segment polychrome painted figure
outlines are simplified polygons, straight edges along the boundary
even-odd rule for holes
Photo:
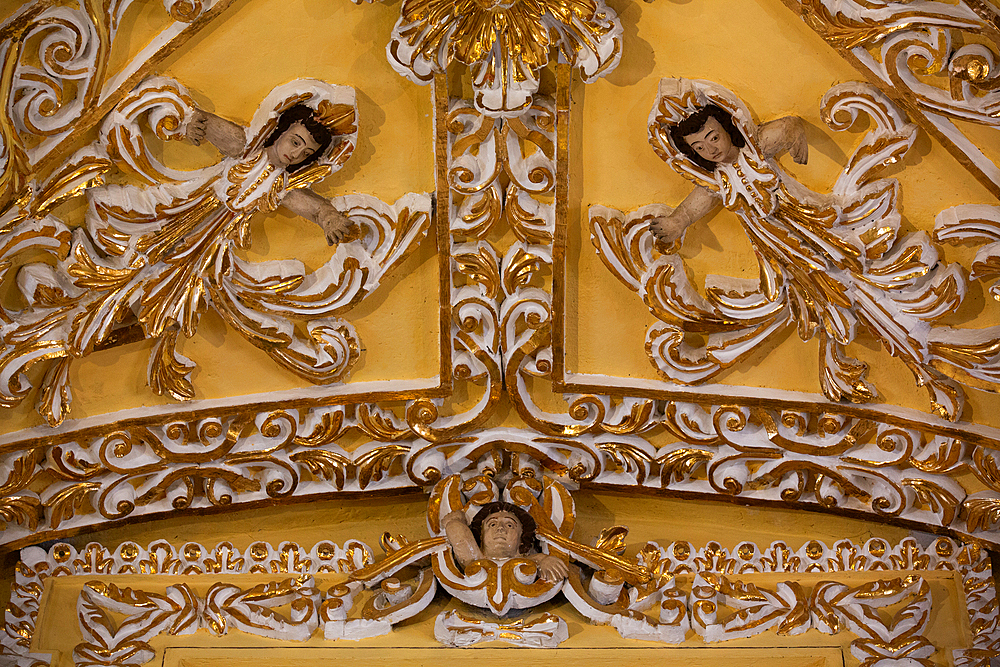
[[[829,399],[870,402],[879,396],[867,377],[868,365],[849,355],[845,348],[854,341],[860,326],[875,336],[890,354],[901,359],[930,394],[933,412],[954,421],[960,417],[965,395],[959,383],[994,386],[1000,378],[1000,328],[959,330],[932,323],[952,313],[965,295],[966,278],[960,266],[940,263],[938,251],[924,232],[900,234],[899,185],[894,179],[876,178],[879,171],[898,161],[913,143],[915,129],[889,101],[865,84],[843,84],[832,89],[823,100],[823,115],[837,129],[846,129],[861,112],[872,117],[872,127],[828,195],[809,190],[786,171],[776,158],[787,151],[796,163],[806,163],[808,152],[804,122],[790,116],[758,125],[744,104],[728,90],[709,81],[664,79],[649,119],[649,139],[658,155],[697,187],[673,210],[657,204],[628,215],[601,206],[590,209],[595,244],[606,265],[623,281],[637,290],[660,321],[648,330],[646,347],[652,362],[669,381],[697,385],[754,352],[756,347],[792,325],[803,340],[820,339],[820,385]],[[685,230],[721,205],[736,213],[758,259],[759,279],[709,276],[704,298],[692,286],[678,249]],[[636,236],[646,223],[663,254],[654,259],[649,241]],[[691,332],[703,334],[703,346],[695,347]]]
[[[178,334],[193,337],[203,312],[212,308],[232,328],[287,369],[314,383],[341,382],[359,357],[361,346],[353,327],[339,316],[378,286],[380,278],[427,232],[429,197],[409,194],[394,208],[365,195],[349,195],[336,200],[362,215],[357,226],[309,187],[343,167],[358,143],[354,89],[305,78],[277,87],[260,105],[248,129],[196,108],[189,94],[175,80],[150,78],[119,103],[102,126],[100,139],[80,152],[80,159],[139,175],[148,185],[109,185],[89,189],[85,227],[72,232],[57,224],[67,249],[57,265],[39,262],[23,266],[17,281],[28,308],[0,319],[0,406],[11,407],[20,402],[32,387],[25,370],[41,360],[50,366],[42,381],[38,409],[52,426],[62,422],[69,408],[68,364],[118,339],[153,340],[147,380],[155,392],[187,400],[195,395],[189,377],[195,365],[174,351]],[[338,245],[324,265],[311,272],[295,257],[254,263],[241,255],[251,244],[251,222],[258,213],[274,211],[280,205],[322,227],[328,243]],[[148,148],[141,123],[165,139],[208,140],[226,156],[217,165],[186,172],[166,168]]]
[[[531,560],[537,565],[540,576],[547,581],[559,581],[568,575],[568,566],[562,559],[537,552],[535,541],[535,522],[529,514],[516,505],[504,502],[495,502],[482,507],[469,525],[464,511],[458,510],[447,514],[442,522],[445,533],[457,561],[464,568],[477,560],[488,559],[500,562],[519,557]]]

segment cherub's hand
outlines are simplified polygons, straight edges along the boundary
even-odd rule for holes
[[[795,163],[800,164],[806,164],[808,159],[808,144],[804,124],[800,123],[797,128],[795,138],[789,149],[789,153]]]
[[[796,164],[806,164],[808,160],[808,144],[804,131],[796,139],[790,148],[789,153]]]
[[[561,559],[551,555],[547,555],[539,554],[540,557],[534,559],[542,579],[552,582],[558,581],[567,577],[569,572],[567,563]]]
[[[686,226],[673,219],[669,216],[654,218],[649,228],[656,239],[668,245],[673,243],[680,238],[686,228]]]
[[[331,207],[324,207],[318,214],[317,222],[323,230],[329,246],[340,242],[348,230],[351,224],[350,219]]]
[[[196,145],[199,145],[206,135],[206,126],[208,118],[207,114],[200,109],[195,108],[192,113],[190,121],[188,123],[186,134],[187,139]]]

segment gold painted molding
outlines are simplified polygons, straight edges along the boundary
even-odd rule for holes
[[[935,600],[944,602],[951,593],[930,595],[929,578],[954,573],[956,590],[965,600],[956,607],[967,610],[968,635],[956,628],[937,627],[938,638],[947,638],[953,664],[962,667],[985,666],[1000,648],[1000,627],[988,553],[941,537],[925,548],[909,537],[895,546],[875,537],[860,545],[844,540],[830,546],[812,540],[795,551],[780,541],[764,548],[746,541],[729,550],[713,542],[698,548],[687,542],[647,546],[663,558],[662,573],[680,579],[680,595],[665,600],[662,607],[679,610],[693,622],[685,645],[695,646],[775,631],[794,635],[811,627],[829,635],[845,631],[857,636],[850,649],[866,666],[906,655],[926,665],[935,649],[925,635]],[[65,544],[23,550],[7,611],[1,655],[15,657],[24,667],[40,667],[49,663],[28,651],[56,649],[31,643],[36,630],[52,611],[45,606],[42,594],[48,582],[70,576],[80,577],[81,623],[85,641],[78,646],[78,665],[88,654],[86,644],[103,635],[101,650],[111,651],[125,639],[98,607],[113,609],[120,613],[141,612],[129,626],[134,642],[159,634],[185,634],[201,626],[218,635],[236,630],[296,642],[314,635],[342,600],[355,611],[344,610],[347,623],[367,604],[355,604],[344,586],[333,585],[328,593],[321,593],[312,581],[333,581],[371,561],[371,553],[363,544],[322,542],[308,549],[289,541],[276,546],[258,542],[242,551],[225,542],[209,550],[196,542],[175,546],[159,540],[145,548],[129,541],[111,549],[94,543],[79,551]],[[253,575],[276,578],[273,584],[225,585],[226,578]],[[875,609],[896,604],[896,625],[884,623]],[[184,605],[205,595],[219,603],[198,606],[204,613]],[[273,609],[253,618],[241,611],[248,604]],[[139,664],[152,658],[147,644]],[[643,618],[642,612],[630,612],[634,623]],[[396,589],[381,587],[377,596]],[[578,594],[572,589],[563,589],[568,597]]]

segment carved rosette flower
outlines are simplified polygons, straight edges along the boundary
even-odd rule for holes
[[[492,117],[516,117],[531,106],[533,93],[537,92],[539,71],[549,63],[550,50],[557,47],[565,60],[578,68],[584,81],[589,83],[614,69],[620,59],[622,42],[622,28],[615,12],[598,0],[405,0],[387,48],[389,62],[397,72],[418,84],[425,84],[455,60],[471,68],[477,108]]]

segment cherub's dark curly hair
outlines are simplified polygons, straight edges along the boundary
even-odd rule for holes
[[[476,514],[469,526],[471,531],[476,538],[480,545],[482,545],[482,537],[483,525],[488,517],[499,512],[507,512],[513,514],[520,522],[522,527],[519,554],[524,555],[528,554],[536,547],[535,538],[536,525],[534,519],[523,509],[513,504],[505,502],[495,502],[482,506],[481,510]]]
[[[675,146],[697,165],[710,172],[715,171],[716,165],[697,154],[695,150],[686,142],[685,137],[701,130],[709,118],[715,118],[730,138],[734,146],[741,148],[746,147],[746,140],[735,124],[731,114],[717,105],[710,104],[705,106],[670,128],[670,136]]]
[[[330,145],[333,136],[329,129],[314,119],[314,109],[302,104],[297,104],[283,112],[279,118],[277,126],[268,137],[264,144],[265,148],[273,145],[284,132],[295,123],[301,123],[319,145],[318,149],[308,157],[294,165],[290,165],[287,169],[288,173],[293,173],[305,167],[319,159]]]

